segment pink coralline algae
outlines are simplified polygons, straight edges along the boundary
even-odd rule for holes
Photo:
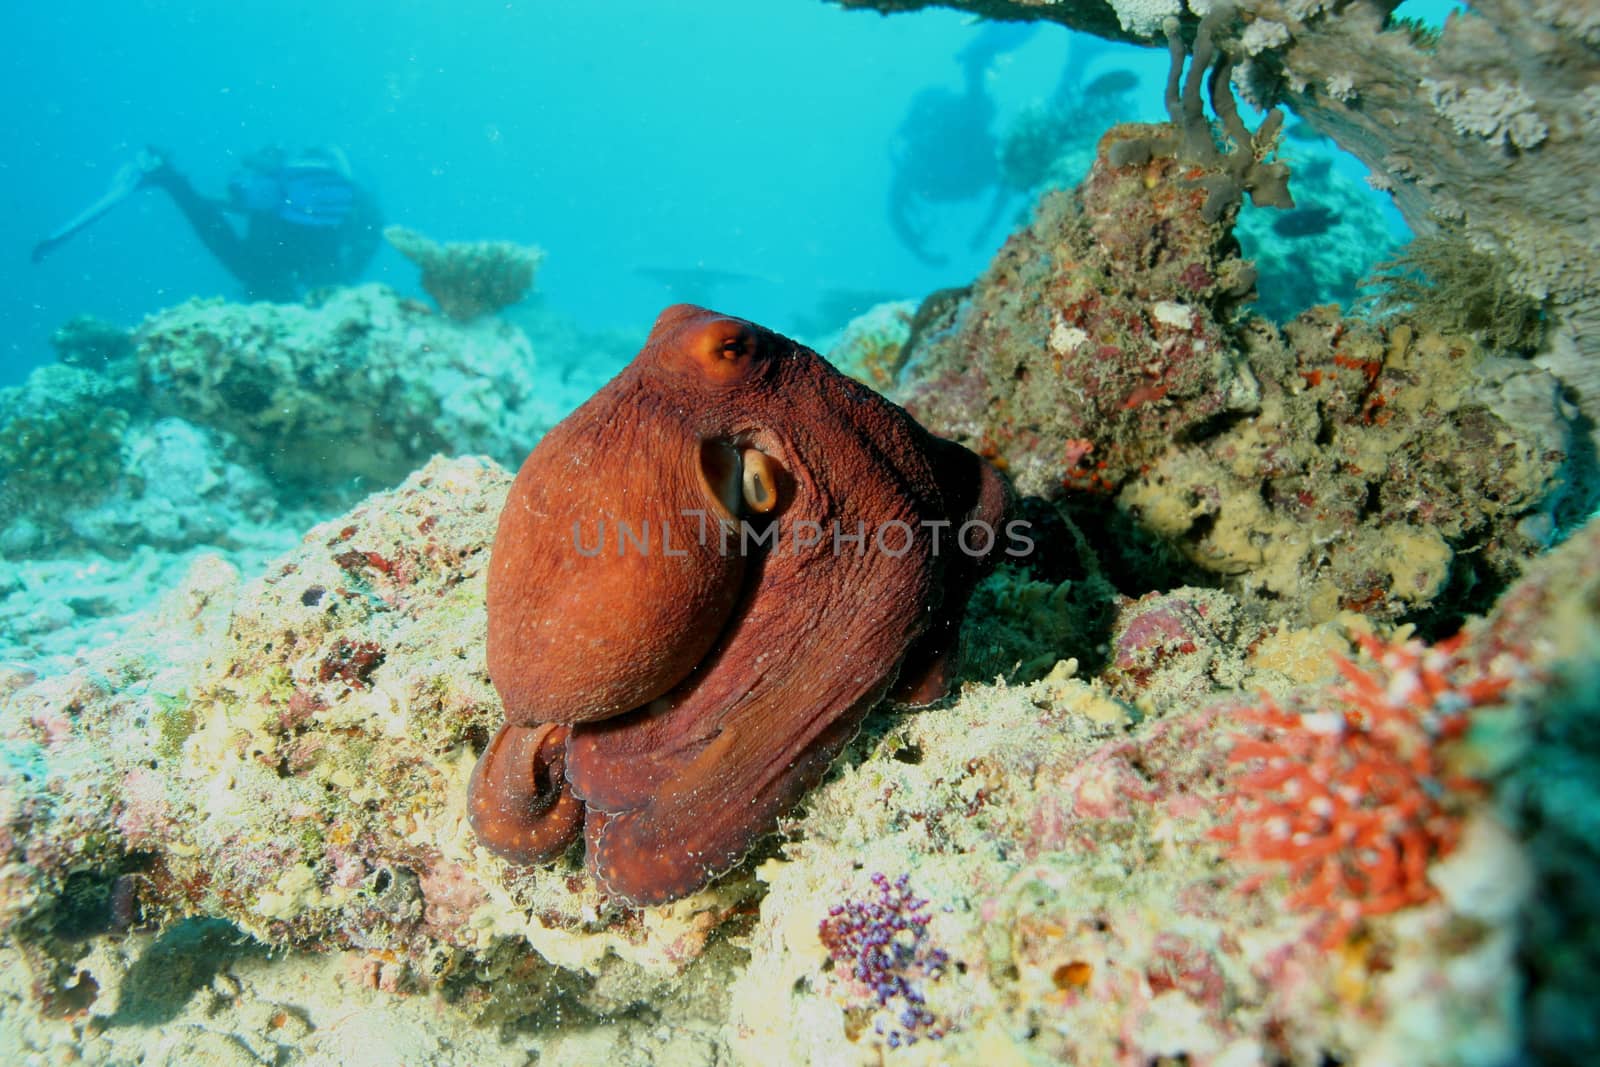
[[[1232,649],[1250,637],[1242,628],[1233,599],[1209,590],[1184,588],[1164,593],[1153,593],[1121,605],[1112,627],[1109,662],[1102,678],[1118,698],[1134,703],[1145,697],[1167,703],[1196,701],[1225,686],[1238,668],[1229,662],[1237,658]]]
[[[882,873],[875,873],[871,880],[877,895],[835,906],[819,926],[819,936],[835,965],[845,968],[850,977],[870,991],[878,1016],[873,1031],[892,1049],[922,1040],[943,1038],[946,1026],[927,1008],[919,980],[937,980],[949,965],[947,953],[929,943],[927,901],[916,897],[910,889],[908,876],[902,874],[892,882]]]
[[[1374,662],[1366,667],[1342,658],[1336,663],[1345,683],[1328,690],[1325,702],[1303,714],[1283,707],[1264,695],[1259,704],[1235,711],[1235,718],[1254,728],[1235,737],[1229,760],[1235,769],[1228,805],[1232,819],[1212,832],[1215,838],[1233,843],[1232,858],[1290,866],[1291,907],[1325,912],[1330,920],[1322,940],[1330,946],[1342,942],[1362,920],[1430,900],[1437,895],[1425,874],[1429,864],[1454,849],[1461,825],[1462,801],[1480,788],[1474,780],[1451,769],[1448,749],[1467,731],[1471,709],[1497,702],[1513,679],[1509,674],[1487,671],[1458,655],[1459,638],[1428,647],[1418,641],[1387,645],[1369,637],[1360,642]],[[1244,883],[1247,891],[1263,883],[1265,874]]]

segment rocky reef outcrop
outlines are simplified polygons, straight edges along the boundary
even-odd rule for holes
[[[1487,0],[1453,14],[1439,31],[1395,14],[1397,4],[1383,0],[896,0],[833,0],[847,7],[893,12],[932,6],[952,7],[995,19],[1043,19],[1104,36],[1163,44],[1168,19],[1179,20],[1187,37],[1205,20],[1221,50],[1233,58],[1233,80],[1255,103],[1280,105],[1329,136],[1371,168],[1370,184],[1389,192],[1415,233],[1448,233],[1497,258],[1512,286],[1543,305],[1553,324],[1537,357],[1576,399],[1591,424],[1600,423],[1600,389],[1596,341],[1600,336],[1600,192],[1588,176],[1596,166],[1600,99],[1593,80],[1600,63],[1600,17],[1588,0]],[[1592,502],[1600,492],[1591,464],[1585,462],[1583,493]],[[1600,448],[1600,438],[1589,435],[1584,446],[1591,456]]]
[[[1090,174],[1075,192],[1051,192],[961,300],[943,302],[939,319],[910,342],[894,389],[920,421],[997,461],[1024,494],[1060,500],[1102,516],[1113,512],[1272,617],[1315,622],[1349,609],[1380,617],[1452,617],[1492,596],[1553,533],[1570,484],[1568,458],[1583,447],[1575,416],[1553,375],[1523,360],[1496,356],[1470,337],[1401,316],[1379,324],[1323,306],[1278,326],[1247,311],[1257,273],[1232,236],[1237,204],[1207,217],[1208,187],[1178,155],[1148,152],[1171,128],[1121,125],[1105,136]]]
[[[436,453],[489,455],[509,464],[619,365],[635,339],[585,334],[548,314],[530,312],[515,323],[490,316],[459,324],[381,285],[320,292],[298,305],[192,300],[152,315],[130,331],[89,319],[67,324],[56,339],[62,362],[38,368],[23,385],[0,391],[0,612],[6,654],[23,658],[69,654],[101,632],[114,634],[134,607],[177,581],[198,552],[222,551],[253,572],[313,523],[375,489],[397,484]]]

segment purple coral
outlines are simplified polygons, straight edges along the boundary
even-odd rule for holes
[[[939,979],[950,962],[947,953],[929,943],[927,901],[916,897],[910,889],[907,875],[902,874],[892,882],[882,873],[874,873],[870,879],[877,895],[835,906],[819,925],[819,936],[835,964],[845,968],[853,978],[871,992],[881,1016],[873,1027],[890,1048],[913,1044],[921,1038],[940,1039],[946,1028],[926,1006],[919,979]]]

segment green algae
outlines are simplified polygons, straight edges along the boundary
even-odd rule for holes
[[[158,739],[154,747],[157,754],[164,758],[173,759],[181,754],[184,744],[193,733],[198,724],[196,709],[185,692],[174,694],[153,694],[152,699],[155,705],[152,714],[152,721],[156,728]]]

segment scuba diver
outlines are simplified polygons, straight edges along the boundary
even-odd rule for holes
[[[888,197],[888,220],[898,239],[916,258],[931,266],[943,266],[948,259],[929,247],[928,238],[940,215],[931,206],[971,200],[993,189],[990,207],[970,239],[970,247],[977,248],[999,220],[1014,191],[1001,181],[997,143],[991,127],[997,110],[985,87],[988,74],[997,59],[1023,45],[1035,30],[1034,25],[990,24],[956,56],[964,74],[962,92],[930,87],[915,95],[890,147],[893,167]]]
[[[382,221],[374,199],[352,177],[348,162],[337,148],[312,148],[294,155],[274,146],[244,158],[242,170],[230,180],[225,201],[201,195],[164,152],[148,147],[118,170],[105,194],[33,247],[32,260],[39,262],[139,189],[154,187],[166,192],[208,251],[241,283],[249,299],[279,301],[297,300],[310,288],[356,281],[375,252],[380,240]]]

